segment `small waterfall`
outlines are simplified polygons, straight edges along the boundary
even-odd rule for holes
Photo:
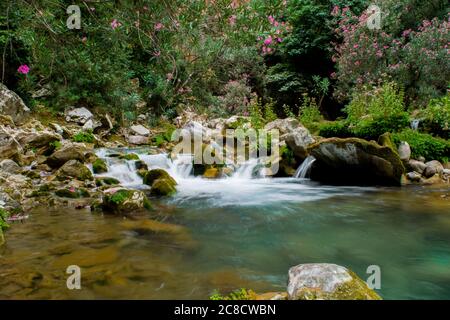
[[[104,158],[108,167],[108,172],[99,175],[97,176],[102,176],[111,177],[119,180],[121,184],[125,186],[130,185],[138,185],[142,184],[142,178],[137,173],[135,165],[135,161],[131,160],[123,160],[112,158]]]
[[[261,160],[260,158],[253,158],[241,164],[237,169],[233,175],[232,178],[241,179],[250,179],[254,177],[255,176],[260,176],[260,171],[262,165]]]
[[[312,165],[316,160],[313,156],[308,156],[298,168],[294,176],[295,178],[299,178],[304,179],[308,173]]]
[[[170,161],[169,172],[177,181],[180,179],[185,179],[189,177],[192,173],[193,169],[193,155],[189,154],[178,154],[176,159]]]
[[[413,119],[411,122],[411,129],[415,130],[416,131],[417,131],[419,126],[420,120],[421,119]]]

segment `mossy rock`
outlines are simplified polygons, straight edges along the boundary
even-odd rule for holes
[[[287,291],[289,300],[381,300],[381,297],[374,291],[368,287],[366,283],[362,280],[353,272],[344,267],[333,264],[319,263],[315,264],[303,264],[290,268],[289,273],[289,279]]]
[[[150,193],[153,196],[168,196],[172,195],[176,193],[176,190],[175,185],[172,180],[162,178],[154,181],[151,188]]]
[[[74,198],[72,199],[81,198],[85,198],[90,197],[90,196],[89,192],[85,189],[84,188],[72,189],[63,188],[56,191],[55,193],[58,197],[69,198]]]
[[[106,192],[103,198],[102,205],[102,209],[106,212],[125,214],[133,214],[140,211],[145,210],[151,209],[151,203],[143,192],[139,190],[120,189],[110,193]]]
[[[138,168],[137,173],[140,177],[144,178],[148,171],[149,170],[143,169],[139,169]]]
[[[215,179],[220,177],[221,175],[220,169],[212,167],[214,168],[210,168],[206,169],[204,173],[203,172],[203,177],[209,179]]]
[[[140,160],[139,156],[137,154],[133,153],[128,153],[130,154],[127,154],[119,156],[120,159],[129,160]]]
[[[388,132],[386,132],[378,138],[378,144],[382,146],[385,146],[390,148],[395,152],[397,153],[397,149],[395,145],[392,140],[391,134]]]
[[[397,152],[389,146],[381,146],[375,142],[357,138],[328,138],[315,143],[308,148],[309,153],[317,159],[312,166],[310,175],[312,180],[316,180],[325,183],[343,185],[341,184],[370,185],[401,185],[401,178],[405,171],[404,166]]]
[[[3,231],[0,227],[0,247],[6,242],[3,232]]]
[[[99,158],[95,160],[92,165],[93,165],[93,172],[96,174],[104,173],[108,171],[108,169],[105,161]]]
[[[172,185],[176,185],[177,183],[176,182],[165,170],[161,169],[152,169],[145,174],[143,181],[143,183],[147,185],[152,186],[155,181],[159,179],[165,179],[169,181]]]
[[[56,173],[56,177],[60,180],[65,180],[69,178],[74,178],[81,181],[89,180],[93,180],[93,177],[91,171],[82,163],[76,160],[70,160],[65,163]]]
[[[108,186],[119,185],[120,183],[121,182],[117,179],[110,177],[100,177],[95,179],[96,184],[98,187],[103,186]]]
[[[136,170],[146,170],[146,171],[148,170],[148,166],[144,161],[140,160],[135,162],[135,166]]]

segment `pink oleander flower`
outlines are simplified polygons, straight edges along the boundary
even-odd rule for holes
[[[270,15],[271,16],[268,16],[269,23],[272,24],[276,21],[275,20],[274,17]]]
[[[164,26],[161,22],[157,22],[159,23],[156,23],[154,27],[155,31],[160,31]]]
[[[25,64],[20,66],[19,67],[17,70],[19,73],[24,74],[25,74],[25,75],[29,73],[30,69],[28,65]]]
[[[283,41],[281,37],[280,39],[278,36],[277,41],[280,43]]]
[[[266,38],[264,42],[264,43],[266,46],[271,44],[272,42],[272,37],[270,36]]]
[[[111,28],[114,30],[122,25],[118,20],[114,19],[113,19],[111,23]]]

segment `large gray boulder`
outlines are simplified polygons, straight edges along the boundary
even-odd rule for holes
[[[433,160],[426,163],[425,164],[426,166],[423,172],[423,176],[424,176],[427,178],[429,178],[435,175],[435,174],[442,175],[444,169],[442,164],[438,161],[437,160]]]
[[[88,121],[94,118],[94,116],[89,110],[84,107],[80,107],[82,108],[73,108],[66,111],[66,121],[69,122],[75,122],[81,125],[83,125]]]
[[[351,271],[344,267],[334,264],[318,263],[316,264],[301,264],[289,269],[289,277],[287,291],[289,300],[380,300],[381,298],[372,290],[368,288],[367,284],[358,277]]]
[[[3,159],[5,160],[0,161],[0,171],[2,171],[13,174],[18,173],[20,170],[21,172],[21,167],[15,162],[13,160],[7,159]]]
[[[50,167],[54,168],[58,168],[70,160],[77,160],[84,163],[85,157],[86,149],[83,145],[75,143],[70,143],[65,145],[58,149],[52,154],[48,158],[46,162]]]
[[[56,177],[60,180],[65,180],[70,178],[74,178],[81,181],[89,180],[93,180],[93,176],[90,170],[82,163],[77,160],[70,160],[64,164],[56,173]]]
[[[20,145],[17,141],[12,135],[5,131],[0,128],[0,159],[13,159],[19,156],[19,155],[22,151],[22,149]]]
[[[345,139],[337,138],[328,138],[320,141],[310,146],[308,152],[317,159],[312,165],[310,174],[311,179],[327,183],[342,185],[356,184],[357,185],[401,185],[401,179],[405,171],[403,164],[397,152],[388,146],[381,146],[376,143],[357,138],[349,138]]]
[[[4,85],[0,82],[0,114],[5,115],[11,116],[11,117],[15,124],[21,124],[26,120],[30,113],[30,109],[26,106],[21,98],[14,92],[10,90]]]
[[[130,127],[130,130],[135,134],[139,136],[149,136],[151,131],[142,125],[134,125]]]

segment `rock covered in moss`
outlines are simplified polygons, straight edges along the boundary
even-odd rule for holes
[[[177,184],[175,180],[163,169],[153,169],[147,172],[146,172],[142,182],[145,184],[151,186],[150,194],[154,196],[165,196],[172,195],[177,192],[175,187]]]
[[[319,263],[317,264],[301,264],[289,269],[289,278],[287,290],[289,300],[379,300],[381,299],[377,293],[368,288],[367,284],[351,271],[344,267],[334,264]]]
[[[90,196],[89,192],[86,189],[82,188],[63,188],[56,191],[55,192],[56,195],[60,197],[76,199],[77,198],[85,198]]]
[[[91,171],[82,163],[77,160],[68,160],[56,173],[56,177],[60,180],[64,180],[68,178],[74,178],[81,181],[89,180],[93,180],[93,177]]]
[[[107,165],[105,161],[99,158],[92,163],[93,172],[96,174],[104,173],[108,171],[108,169]]]
[[[133,153],[128,153],[130,154],[126,154],[119,157],[120,159],[129,160],[140,160],[139,156],[137,154]]]
[[[311,178],[318,181],[335,184],[379,185],[401,185],[402,175],[406,172],[403,164],[397,152],[388,146],[381,146],[375,142],[371,142],[357,138],[330,138],[319,141],[308,148],[310,154],[316,158],[311,170]]]
[[[116,185],[120,184],[120,181],[117,179],[110,177],[100,177],[95,179],[96,184],[98,187],[103,186],[109,186]]]
[[[117,189],[112,189],[106,190],[102,202],[102,209],[107,212],[125,214],[130,214],[147,209],[151,208],[150,202],[146,196],[143,191],[137,190],[123,189],[119,188]]]
[[[220,177],[221,173],[219,169],[214,167],[212,167],[207,169],[206,169],[204,173],[203,172],[203,177],[209,179],[215,179]]]
[[[145,176],[143,182],[143,183],[147,185],[152,186],[155,181],[159,179],[167,179],[174,185],[178,184],[176,182],[165,170],[161,169],[153,169],[149,171],[148,171]]]

